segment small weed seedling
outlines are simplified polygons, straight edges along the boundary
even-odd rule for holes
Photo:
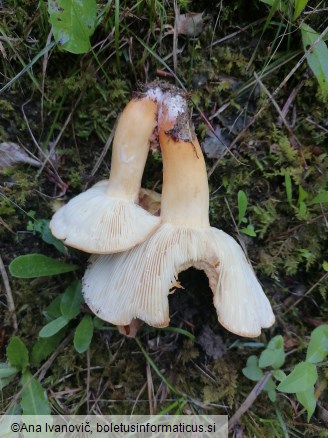
[[[249,236],[253,237],[257,236],[253,226],[245,216],[248,204],[248,201],[247,196],[244,191],[240,190],[238,193],[238,228],[242,224],[248,225],[246,227],[239,229],[240,232]]]
[[[259,357],[254,354],[248,358],[246,366],[242,371],[247,378],[253,381],[259,381],[263,376],[263,369],[269,369],[272,374],[267,383],[264,389],[273,403],[276,403],[277,392],[295,394],[298,401],[307,411],[307,419],[309,423],[316,407],[315,386],[318,379],[318,373],[317,368],[322,366],[328,355],[328,325],[322,325],[313,330],[310,341],[308,346],[305,361],[296,364],[288,376],[281,368],[285,362],[284,341],[281,335],[276,336],[270,340],[266,348]]]

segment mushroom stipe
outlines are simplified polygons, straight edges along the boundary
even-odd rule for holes
[[[89,253],[106,254],[126,250],[145,240],[160,224],[160,219],[152,215],[137,205],[142,176],[149,150],[150,138],[156,126],[157,110],[157,104],[147,97],[138,99],[134,99],[128,103],[119,119],[114,138],[110,178],[95,185],[85,192],[77,196],[56,212],[50,223],[50,228],[54,236],[63,241],[68,245]]]

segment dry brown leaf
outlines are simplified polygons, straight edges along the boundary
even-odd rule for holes
[[[203,27],[203,13],[190,13],[178,15],[176,24],[177,28],[177,33],[180,34],[185,35],[189,37],[196,37],[202,33]]]
[[[161,196],[159,193],[152,190],[148,189],[141,188],[139,194],[139,205],[150,213],[156,216],[160,216],[161,200]]]
[[[7,168],[11,167],[18,163],[24,163],[29,164],[35,166],[40,166],[40,162],[28,156],[28,155],[18,144],[11,142],[7,142],[9,143],[3,142],[5,143],[0,143],[0,172]]]

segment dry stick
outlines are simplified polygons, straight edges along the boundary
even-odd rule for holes
[[[236,412],[230,419],[228,425],[229,430],[230,432],[233,428],[239,421],[242,416],[246,411],[250,409],[253,404],[258,396],[262,391],[270,378],[272,374],[271,372],[266,372],[263,376],[257,383],[249,394],[245,400]]]
[[[220,39],[213,42],[208,46],[207,45],[207,49],[210,48],[214,47],[214,46],[232,38],[233,38],[239,34],[239,33],[243,32],[249,28],[262,22],[266,20],[266,18],[262,18],[262,19],[257,20],[234,32]]]
[[[292,132],[291,128],[287,122],[285,116],[273,96],[269,91],[265,85],[263,83],[254,70],[254,76],[256,80],[265,93],[269,100],[273,105],[277,111],[280,118],[283,123],[290,134],[294,136],[293,132]]]
[[[284,316],[300,302],[307,296],[321,283],[328,278],[328,273],[325,273],[314,285],[310,287],[310,289],[297,300],[283,313],[283,317]]]
[[[303,86],[305,81],[303,80],[293,89],[285,103],[281,111],[285,118],[287,116],[289,109],[291,105],[295,99],[298,93]],[[290,125],[292,127],[294,126],[295,122]]]
[[[45,81],[46,71],[49,58],[49,50],[45,52],[43,61],[42,66],[42,74],[41,93],[41,121],[42,129],[44,126],[44,99]],[[51,30],[48,35],[47,41],[46,44],[46,48],[51,42],[52,34],[52,30]]]
[[[146,366],[147,382],[148,398],[149,410],[149,414],[151,415],[155,415],[156,413],[154,409],[153,394],[153,384],[150,366],[148,362],[147,362]]]
[[[2,277],[6,294],[8,307],[9,311],[11,314],[14,330],[16,331],[18,330],[18,326],[14,302],[10,285],[6,270],[2,259],[0,254],[0,270]]]
[[[328,31],[328,25],[312,45],[306,50],[304,54],[289,73],[286,76],[280,84],[272,94],[272,97],[275,97],[302,64],[307,57],[313,50],[318,43],[323,39],[325,35]],[[259,117],[269,104],[269,100],[264,104],[255,115],[253,118],[237,136],[230,145],[229,150],[242,138],[249,128]],[[226,151],[214,164],[208,173],[208,179],[211,176],[219,164],[221,160],[225,155]]]
[[[257,81],[261,87],[264,91],[268,98],[270,100],[277,111],[281,120],[289,133],[291,139],[295,140],[296,143],[303,161],[304,168],[307,169],[308,167],[304,157],[304,155],[301,148],[301,143],[294,133],[291,127],[286,120],[285,115],[280,108],[273,96],[266,87],[256,73],[254,71],[254,75]]]
[[[87,376],[86,395],[87,411],[89,414],[90,404],[90,381],[91,371],[91,367],[90,362],[91,364],[90,353],[90,349],[88,348],[86,353],[87,357]]]
[[[38,177],[42,173],[45,167],[45,166],[50,159],[50,158],[53,154],[64,132],[72,117],[72,116],[76,109],[81,99],[84,92],[82,91],[75,103],[66,120],[65,121],[63,126],[58,135],[56,139],[53,143],[37,175]]]
[[[304,226],[309,225],[316,222],[317,221],[322,218],[326,219],[328,217],[328,213],[323,213],[314,218],[303,223],[299,225],[293,227],[289,229],[283,233],[275,237],[276,240],[282,240],[286,239],[287,236],[295,231],[296,231]]]
[[[116,122],[109,136],[101,153],[91,172],[91,176],[94,176],[96,173],[102,162],[110,147],[113,140],[117,124]]]
[[[327,129],[324,127],[320,125],[320,124],[313,120],[309,117],[307,117],[306,120],[310,123],[314,125],[325,132],[328,133],[328,129]]]
[[[46,154],[40,146],[37,141],[30,127],[30,125],[24,110],[25,105],[30,102],[30,99],[22,105],[21,108],[25,122],[33,142],[37,148],[41,156],[45,157],[45,159],[47,159],[47,155]],[[57,179],[58,183],[61,187],[65,186],[65,184],[60,177],[52,161],[50,161],[51,170]],[[41,166],[41,162],[38,158],[37,156],[36,156],[25,148],[24,149],[25,151],[35,159],[40,162],[40,166]],[[42,168],[41,170],[38,172],[42,172]]]

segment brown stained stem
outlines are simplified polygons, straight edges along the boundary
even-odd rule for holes
[[[262,392],[265,386],[270,378],[272,374],[271,372],[266,372],[263,376],[256,384],[252,390],[246,398],[242,404],[229,421],[228,427],[230,431],[236,426],[240,419],[251,407],[260,393]]]
[[[0,270],[3,281],[4,286],[7,299],[8,309],[11,314],[14,330],[16,331],[18,330],[18,326],[16,312],[15,305],[10,285],[7,273],[2,259],[0,254]]]

